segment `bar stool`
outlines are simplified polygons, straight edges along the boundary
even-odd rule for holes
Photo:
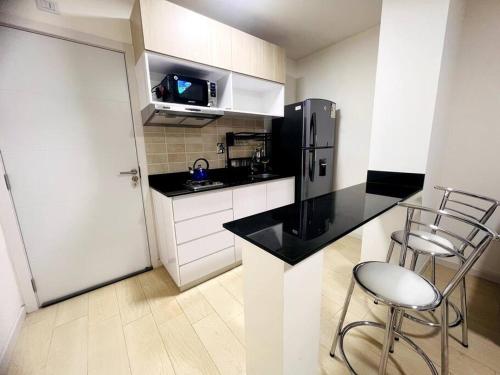
[[[443,195],[440,205],[438,209],[443,210],[463,216],[472,220],[476,220],[483,224],[489,219],[500,205],[499,201],[492,198],[448,187],[435,186],[435,189],[443,191]],[[410,270],[415,270],[416,265],[419,255],[431,256],[431,282],[436,285],[436,258],[454,257],[455,255],[445,250],[440,246],[437,243],[453,249],[462,255],[466,246],[455,247],[450,240],[442,236],[437,235],[431,227],[429,231],[420,231],[416,230],[413,232],[428,237],[431,241],[425,241],[417,237],[411,237],[408,244],[408,248],[413,254],[410,265]],[[468,348],[468,323],[467,308],[466,281],[464,277],[460,285],[460,309],[453,303],[449,302],[450,307],[454,310],[456,317],[455,321],[449,322],[450,328],[462,324],[462,345]],[[403,245],[404,230],[393,232],[386,260],[388,263],[392,256],[395,244]],[[434,327],[439,327],[439,323],[433,322],[418,318],[406,312],[404,316],[418,323]],[[479,233],[476,229],[472,229],[465,238],[470,241]],[[441,218],[438,214],[434,221],[434,225],[439,225]],[[459,199],[465,199],[468,201],[463,201]],[[398,323],[401,325],[402,321]]]
[[[379,364],[378,375],[385,375],[390,349],[396,337],[406,343],[418,354],[422,357],[432,374],[437,374],[436,368],[425,352],[410,339],[401,332],[398,322],[398,318],[407,311],[430,311],[440,307],[441,337],[441,375],[449,375],[448,356],[448,319],[449,303],[448,299],[451,293],[461,284],[462,280],[493,240],[499,239],[497,234],[479,222],[441,210],[437,210],[404,203],[398,205],[407,208],[406,220],[403,234],[400,265],[374,261],[362,262],[353,267],[353,274],[338,325],[334,333],[330,354],[333,358],[338,344],[341,355],[350,372],[356,374],[344,351],[344,337],[354,327],[370,326],[385,330],[382,353]],[[411,270],[401,266],[405,263],[409,240],[413,236],[437,245],[461,259],[460,267],[442,292],[437,289],[433,283]],[[359,286],[364,292],[382,304],[388,306],[388,317],[385,325],[370,321],[359,321],[348,324],[344,327],[344,322],[355,285]],[[466,225],[475,230],[477,243],[465,238],[435,224],[428,224],[413,218],[416,211],[438,215]],[[454,249],[433,240],[429,236],[420,234],[411,226],[415,225],[428,227],[437,233],[451,237],[464,244],[465,248],[470,249],[469,255],[461,254]]]

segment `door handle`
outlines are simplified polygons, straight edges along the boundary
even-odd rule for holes
[[[121,175],[136,175],[138,174],[138,170],[136,169],[132,169],[129,171],[122,171],[118,173]]]
[[[315,166],[316,152],[314,149],[309,151],[312,155],[310,155],[309,164],[309,178],[312,183],[314,181],[315,171]]]
[[[316,125],[316,113],[314,113],[311,115],[310,126],[309,136],[310,138],[310,147],[316,147],[317,130]]]

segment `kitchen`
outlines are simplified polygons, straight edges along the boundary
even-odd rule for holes
[[[498,198],[498,176],[494,172],[496,136],[493,81],[500,78],[490,63],[497,51],[481,47],[500,33],[494,20],[500,9],[494,1],[439,1],[425,6],[410,0],[399,3],[389,0],[373,3],[334,1],[325,9],[298,1],[293,11],[285,2],[260,2],[212,7],[206,1],[113,1],[108,4],[10,0],[0,3],[2,57],[0,147],[6,184],[2,186],[0,223],[5,237],[2,258],[5,306],[2,310],[1,373],[347,373],[386,373],[381,369],[382,332],[361,328],[348,335],[342,353],[331,347],[348,293],[353,267],[361,261],[385,261],[390,243],[393,262],[425,274],[437,268],[428,278],[443,291],[454,264],[447,257],[419,256],[394,249],[394,243],[413,248],[393,234],[405,227],[405,219],[415,208],[394,207],[399,203],[439,208],[442,194],[454,197],[463,189],[479,197]],[[426,340],[417,336],[428,328],[401,317],[404,332],[423,349],[423,359],[396,340],[394,354],[388,354],[387,372],[409,373],[417,366],[422,373],[494,373],[497,369],[498,333],[498,242],[493,240],[489,249],[467,271],[468,302],[460,282],[450,297],[450,320],[461,317],[447,343],[440,329],[431,330]],[[346,320],[386,321],[387,306],[380,298],[354,293]],[[493,200],[484,200],[479,221],[495,234],[499,228]],[[453,186],[455,191],[434,190],[435,185]],[[308,22],[296,22],[300,14]]]

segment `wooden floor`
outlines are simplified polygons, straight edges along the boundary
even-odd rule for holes
[[[179,293],[163,268],[154,270],[38,311],[28,316],[20,334],[8,374],[66,375],[173,374],[182,375],[209,374],[245,374],[244,327],[242,281],[243,267],[239,267],[188,291]],[[453,338],[450,343],[451,372],[455,375],[500,374],[500,286],[471,277],[468,284],[471,306],[470,348],[465,349]],[[326,250],[323,289],[321,353],[319,360],[322,374],[348,374],[340,359],[332,359],[328,354],[332,334],[342,306],[353,265],[359,261],[360,241],[347,236]],[[352,331],[345,341],[346,351],[358,374],[375,374],[380,351],[381,332],[374,328],[360,328]],[[397,343],[388,368],[390,374],[428,374],[422,360],[402,344]],[[386,308],[375,304],[360,291],[356,289],[348,315],[348,320],[370,319],[384,321]],[[435,331],[406,321],[403,327],[430,356],[435,363],[439,364],[439,334]],[[438,268],[439,282],[451,274],[447,269]],[[459,338],[460,331],[455,327],[451,334]]]

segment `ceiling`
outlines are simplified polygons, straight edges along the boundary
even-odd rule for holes
[[[374,26],[380,22],[380,17],[382,0],[170,0],[173,2],[261,38],[282,46],[286,49],[287,56],[293,59],[299,59],[327,46]],[[56,0],[62,14],[87,17],[122,18],[128,20],[134,0]],[[9,4],[29,3],[33,7],[36,0],[0,0],[0,4],[5,1]]]
[[[382,0],[170,0],[173,2],[261,38],[283,46],[286,50],[287,56],[293,59],[299,59],[327,46],[379,24],[381,11]]]

